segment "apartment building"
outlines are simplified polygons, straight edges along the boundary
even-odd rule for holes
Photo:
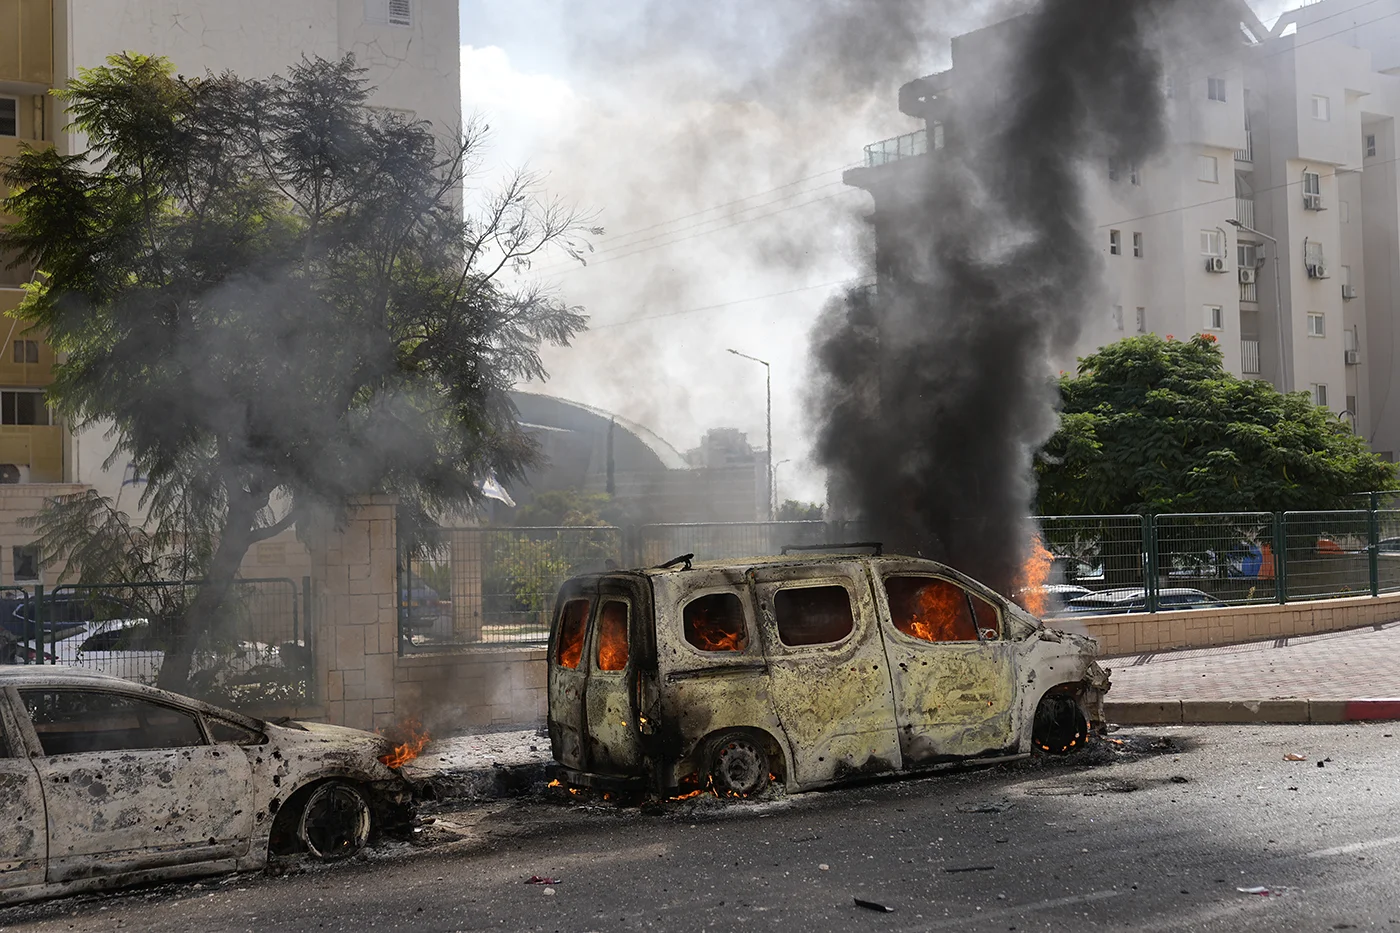
[[[459,8],[454,0],[145,0],[0,0],[0,158],[14,156],[22,146],[55,146],[65,154],[83,150],[84,140],[70,132],[49,91],[65,84],[81,68],[101,65],[108,56],[130,50],[170,58],[178,73],[190,76],[230,71],[249,78],[281,73],[304,56],[334,59],[353,52],[375,90],[370,104],[430,121],[441,135],[454,139],[461,126]],[[53,353],[42,337],[19,322],[0,317],[7,336],[0,348],[0,586],[53,577],[38,566],[28,542],[32,535],[16,521],[38,509],[46,496],[94,487],[131,509],[139,495],[131,471],[120,461],[107,466],[112,444],[101,426],[74,434],[55,422],[44,403],[44,388],[52,382]],[[32,269],[4,270],[10,261],[0,256],[0,313],[17,307]]]
[[[1376,451],[1394,460],[1400,447],[1400,323],[1393,293],[1400,266],[1400,182],[1395,117],[1400,111],[1400,0],[1319,0],[1288,13],[1267,30],[1245,3],[1231,0],[1239,15],[1239,41],[1233,53],[1168,62],[1160,92],[1165,100],[1171,144],[1145,165],[1087,164],[1090,205],[1103,258],[1101,299],[1077,353],[1135,333],[1185,336],[1205,332],[1218,338],[1228,370],[1243,377],[1266,379],[1286,391],[1308,391],[1317,403],[1350,420]],[[900,91],[900,110],[924,124],[913,133],[867,146],[864,166],[847,172],[846,182],[872,192],[876,231],[896,217],[918,177],[917,160],[939,157],[996,112],[1000,84],[1006,80],[1005,47],[1012,20],[952,40],[952,69],[911,82]]]

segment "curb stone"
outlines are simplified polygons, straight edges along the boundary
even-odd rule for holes
[[[1288,699],[1183,700],[1161,701],[1105,701],[1106,720],[1121,725],[1271,723],[1278,724],[1316,723],[1323,724],[1400,720],[1400,699],[1387,698],[1321,699]]]

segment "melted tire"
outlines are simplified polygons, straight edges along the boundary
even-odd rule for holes
[[[1088,743],[1089,725],[1073,698],[1067,695],[1059,694],[1044,697],[1036,711],[1032,739],[1034,750],[1041,753],[1055,755],[1064,755],[1083,748]]]
[[[339,781],[329,781],[313,788],[301,809],[297,819],[296,835],[304,850],[315,858],[325,861],[334,861],[350,857],[361,851],[369,841],[373,825],[372,810],[362,791],[350,783]]]

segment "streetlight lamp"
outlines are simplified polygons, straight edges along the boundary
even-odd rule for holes
[[[1292,381],[1287,360],[1284,336],[1285,316],[1280,280],[1280,253],[1278,240],[1271,236],[1246,225],[1235,219],[1228,219],[1228,223],[1237,229],[1268,241],[1273,245],[1273,275],[1275,283],[1275,292],[1277,315],[1278,340],[1280,355],[1280,391],[1289,392],[1293,390]],[[1291,320],[1287,320],[1288,324],[1291,328]]]
[[[766,380],[767,402],[766,410],[767,440],[767,477],[769,489],[769,503],[768,514],[769,522],[773,520],[775,508],[774,502],[775,488],[773,477],[772,442],[772,406],[771,383],[771,366],[769,362],[733,349],[727,349],[729,353],[760,364],[764,366],[766,371]]]

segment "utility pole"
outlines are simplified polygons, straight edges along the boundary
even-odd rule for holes
[[[768,520],[773,521],[776,506],[774,501],[775,491],[773,472],[772,411],[771,376],[771,366],[769,362],[733,349],[728,349],[729,353],[760,364],[764,366],[766,371],[766,414],[767,436],[766,469],[769,500],[768,507]]]

